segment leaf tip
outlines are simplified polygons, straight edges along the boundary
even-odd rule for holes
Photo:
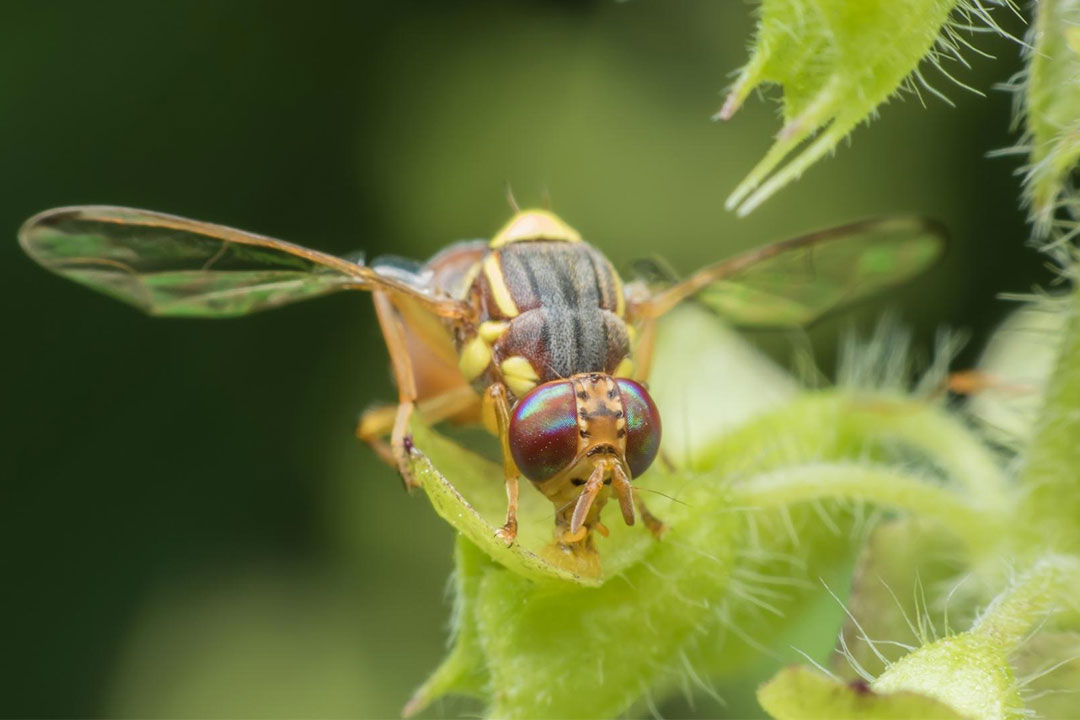
[[[712,121],[727,121],[738,111],[742,103],[742,99],[735,91],[731,91],[727,95],[721,107],[712,117]]]

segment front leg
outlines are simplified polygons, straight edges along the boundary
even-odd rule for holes
[[[507,388],[502,383],[495,383],[486,390],[484,396],[484,412],[492,417],[494,427],[499,437],[502,451],[507,500],[507,509],[505,523],[502,528],[496,531],[496,535],[508,545],[512,544],[516,538],[518,526],[517,517],[520,473],[514,462],[509,445],[510,409]]]
[[[413,448],[409,432],[409,421],[414,410],[417,393],[414,372],[408,351],[405,328],[386,292],[377,290],[372,293],[377,317],[390,357],[399,393],[399,401],[391,433],[390,453],[398,468],[406,488],[411,489],[419,486],[412,474],[411,463]]]
[[[393,451],[384,438],[392,434],[398,413],[397,405],[381,405],[369,408],[362,413],[358,421],[355,433],[357,438],[370,446],[382,461],[396,468],[398,463]],[[481,399],[469,385],[463,384],[444,393],[419,400],[416,404],[416,410],[425,423],[433,424],[466,412],[473,412]]]

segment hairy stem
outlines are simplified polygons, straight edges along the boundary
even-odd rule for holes
[[[885,395],[869,398],[854,398],[850,421],[858,424],[869,423],[866,430],[876,435],[887,436],[924,452],[956,482],[987,506],[1002,507],[1008,502],[1008,481],[995,456],[971,429],[956,417],[948,414],[934,404],[902,396]]]
[[[1042,558],[1030,569],[1019,577],[1013,584],[994,599],[975,623],[971,632],[988,636],[1009,652],[1025,640],[1030,630],[1049,613],[1071,604],[1075,605],[1080,594],[1080,561],[1071,556],[1059,555],[1050,555]]]
[[[820,463],[787,468],[760,475],[734,486],[736,500],[746,505],[757,507],[772,507],[819,499],[837,499],[869,502],[883,506],[906,510],[940,522],[973,549],[985,547],[1002,528],[1006,519],[1004,514],[974,507],[957,494],[918,477],[889,467],[859,464]]]
[[[1059,359],[1047,389],[1045,402],[1020,479],[1027,494],[1022,506],[1022,512],[1027,521],[1020,526],[1026,529],[1025,539],[1030,546],[1050,545],[1056,549],[1075,552],[1080,548],[1080,419],[1080,292],[1074,291]]]
[[[848,390],[835,390],[810,394],[773,412],[760,417],[727,436],[709,451],[694,459],[693,467],[701,472],[720,471],[726,474],[750,473],[798,463],[826,461],[844,457],[862,456],[870,446],[901,446],[918,451],[970,496],[972,504],[1002,512],[1009,505],[1009,484],[994,455],[971,429],[933,403],[896,394],[859,393]]]

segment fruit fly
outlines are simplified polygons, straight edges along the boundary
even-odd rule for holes
[[[517,537],[518,479],[523,476],[555,505],[556,539],[566,547],[592,547],[592,531],[607,534],[599,514],[612,495],[625,522],[632,525],[638,515],[657,537],[665,526],[647,510],[634,484],[656,458],[661,442],[661,416],[645,385],[650,365],[656,320],[692,296],[735,324],[763,327],[790,327],[806,324],[834,308],[907,280],[933,263],[944,250],[944,234],[938,225],[916,217],[865,221],[769,245],[703,268],[681,281],[655,265],[649,276],[625,284],[608,259],[551,211],[519,210],[491,240],[456,242],[423,263],[383,257],[368,264],[235,229],[150,211],[106,206],[81,206],[48,210],[28,220],[18,233],[23,250],[46,268],[134,306],[150,315],[221,318],[241,315],[343,290],[370,291],[400,396],[397,404],[363,412],[356,433],[400,471],[408,488],[416,484],[409,469],[415,453],[408,427],[414,411],[429,421],[481,421],[501,443],[507,502],[505,523],[497,534],[509,544]]]

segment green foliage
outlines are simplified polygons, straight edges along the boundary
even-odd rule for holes
[[[1049,556],[1043,558],[991,602],[969,631],[932,642],[891,664],[870,686],[875,690],[885,692],[908,691],[922,693],[947,705],[965,717],[995,719],[1024,717],[1022,696],[1008,657],[1024,640],[1029,631],[1062,605],[1078,607],[1075,600],[1080,592],[1080,561],[1071,556]]]
[[[1076,360],[1080,355],[1080,293],[1075,293],[1064,308],[1067,323],[1064,330],[1058,364],[1049,380],[1043,407],[1035,428],[1030,446],[1025,455],[1026,464],[1019,477],[1026,492],[1021,510],[1022,524],[1029,531],[1023,539],[1028,544],[1027,551],[1044,546],[1075,553],[1080,551],[1080,444],[1076,441],[1080,434],[1080,365]]]
[[[806,667],[795,666],[784,669],[758,690],[758,698],[762,705],[776,720],[810,720],[827,716],[836,720],[905,720],[911,718],[935,718],[939,720],[961,720],[964,716],[937,700],[915,692],[905,691],[883,693],[872,690],[862,682],[846,683]]]
[[[949,22],[954,12],[965,22],[997,27],[979,0],[909,0],[900,3],[893,0],[762,0],[759,23],[749,62],[743,67],[716,118],[728,120],[754,89],[769,82],[783,87],[782,126],[772,147],[730,195],[726,206],[745,216],[782,188],[802,175],[811,165],[834,150],[839,142],[903,87],[918,92],[920,87],[945,99],[923,76],[918,66],[924,59],[955,83],[941,63],[953,58],[963,62],[958,47],[969,44]],[[807,140],[808,144],[781,167],[782,163]]]
[[[1024,148],[1030,155],[1024,184],[1025,197],[1030,206],[1036,237],[1045,240],[1052,233],[1055,213],[1062,207],[1076,216],[1066,189],[1069,174],[1080,160],[1080,3],[1075,0],[1041,0],[1035,6],[1035,18],[1030,34],[1029,66],[1021,77],[1019,101],[1023,111],[1022,121],[1026,129]]]

